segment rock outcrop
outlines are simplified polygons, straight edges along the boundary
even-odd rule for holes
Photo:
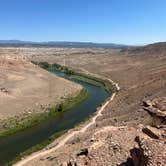
[[[151,114],[153,118],[155,122],[154,122],[156,126],[156,123],[162,124],[166,124],[166,97],[161,97],[163,98],[157,98],[150,100],[143,101],[144,107],[144,109],[150,113],[150,116]]]
[[[155,133],[154,132],[154,130],[149,128],[148,129],[148,136],[138,136],[135,139],[138,145],[134,148],[130,150],[133,161],[135,166],[165,166],[166,164],[166,128],[158,129],[155,130],[160,130]],[[149,133],[153,133],[153,134],[149,134]],[[155,134],[155,138],[154,140],[154,136]],[[159,134],[160,132],[160,136]],[[150,138],[149,136],[150,135]],[[156,139],[157,138],[159,139]]]
[[[0,92],[4,93],[8,93],[9,92],[6,88],[2,87],[0,87]]]

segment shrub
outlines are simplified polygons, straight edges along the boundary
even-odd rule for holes
[[[59,104],[57,107],[57,111],[59,112],[63,111],[63,104]]]
[[[46,69],[50,68],[49,67],[49,66],[48,62],[39,62],[39,64],[38,65],[43,68]]]

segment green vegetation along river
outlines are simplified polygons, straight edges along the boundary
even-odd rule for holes
[[[44,121],[40,124],[24,130],[9,136],[3,137],[5,138],[0,138],[0,165],[2,166],[6,165],[17,158],[23,153],[30,149],[36,149],[33,147],[39,146],[44,142],[51,139],[54,134],[54,138],[58,137],[60,134],[72,128],[81,122],[82,122],[95,112],[97,107],[106,99],[109,95],[104,88],[104,86],[95,86],[86,82],[84,82],[81,80],[73,80],[76,82],[80,84],[89,91],[89,95],[86,100],[85,100],[76,106],[72,108],[67,111],[61,113],[56,116],[55,117],[48,120]],[[64,78],[69,79],[68,75],[61,72],[55,71],[51,71],[55,74],[59,76]]]

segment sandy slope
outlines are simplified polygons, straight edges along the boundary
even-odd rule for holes
[[[22,57],[21,54],[16,51],[8,49],[0,49],[0,118],[3,119],[23,112],[44,111],[49,107],[57,103],[63,99],[61,98],[71,94],[77,93],[76,92],[81,89],[81,86],[72,82],[66,80],[37,67],[30,63],[30,62],[26,57]]]

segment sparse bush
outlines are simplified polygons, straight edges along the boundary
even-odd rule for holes
[[[49,63],[47,62],[39,62],[38,65],[43,68],[46,69],[50,68],[49,67]]]
[[[59,112],[63,111],[63,104],[59,104],[57,107],[57,111]]]

